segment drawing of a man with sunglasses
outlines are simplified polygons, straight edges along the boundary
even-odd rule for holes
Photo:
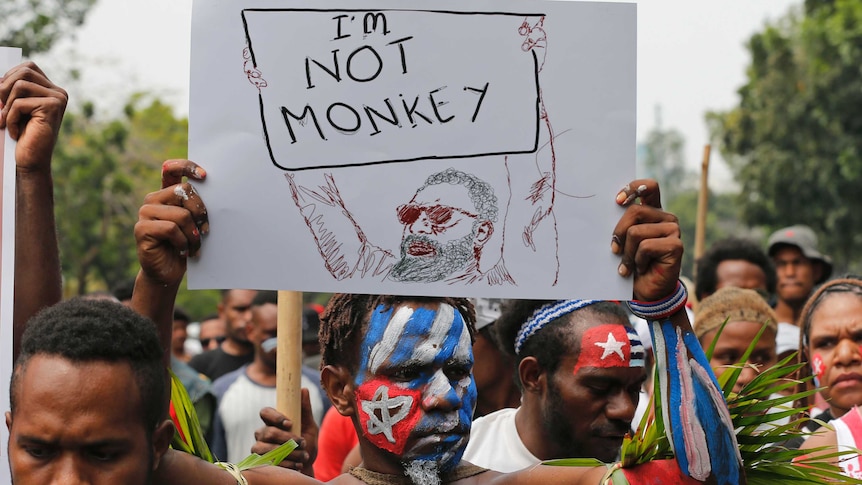
[[[397,219],[403,227],[399,255],[370,243],[346,206],[331,175],[325,175],[326,185],[312,189],[297,184],[293,174],[286,174],[293,198],[313,236],[328,271],[338,280],[355,277],[370,277],[387,278],[401,282],[435,282],[442,281],[452,284],[474,284],[507,285],[516,283],[505,267],[502,255],[488,263],[488,258],[483,258],[483,249],[493,234],[498,217],[497,198],[491,185],[472,174],[450,168],[429,176],[410,201],[399,206],[396,211]],[[357,236],[357,245],[351,244],[353,237],[345,238],[343,223],[345,219]],[[342,230],[332,223],[334,213],[342,215]]]

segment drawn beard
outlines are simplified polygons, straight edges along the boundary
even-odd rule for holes
[[[422,460],[415,460],[403,464],[405,474],[411,481],[415,485],[441,485],[442,481],[440,475],[440,469],[439,465],[436,461]]]
[[[408,235],[402,240],[401,249],[401,258],[393,267],[389,275],[393,280],[405,282],[434,282],[439,281],[466,267],[471,261],[475,261],[473,250],[473,244],[474,234],[469,234],[458,240],[450,241],[443,245],[425,235]],[[430,255],[415,256],[408,253],[409,248],[414,245],[428,248]]]

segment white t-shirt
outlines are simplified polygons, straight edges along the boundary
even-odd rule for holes
[[[226,457],[218,456],[217,459],[236,463],[248,456],[252,447],[255,443],[254,431],[264,425],[259,416],[260,409],[267,406],[273,407],[276,403],[276,387],[263,386],[254,382],[247,377],[244,366],[236,374],[235,379],[229,386],[220,399],[217,413],[220,424],[214,431],[216,441],[223,441],[226,448]],[[324,412],[318,389],[306,376],[301,375],[301,386],[308,389],[312,406],[312,412],[316,418]],[[217,445],[215,449],[221,449]]]
[[[506,408],[476,419],[473,423],[469,441],[464,454],[463,459],[475,465],[505,473],[521,470],[537,464],[541,461],[528,450],[519,437],[515,424],[515,416],[518,409]]]
[[[830,421],[830,424],[834,426],[836,433],[838,451],[856,450],[862,447],[862,417],[858,408],[853,408],[846,413],[840,418]],[[862,478],[862,461],[859,454],[849,454],[840,456],[840,466],[844,474],[852,478]]]

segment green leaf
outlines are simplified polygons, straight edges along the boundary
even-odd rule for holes
[[[242,471],[261,466],[276,466],[282,462],[293,451],[298,447],[298,443],[291,439],[274,449],[263,455],[253,453],[235,465]]]
[[[171,401],[173,405],[178,427],[172,440],[172,448],[192,454],[210,463],[214,462],[214,458],[205,439],[193,404],[186,390],[176,375],[170,370],[171,382]],[[187,438],[185,442],[180,435],[180,432]]]

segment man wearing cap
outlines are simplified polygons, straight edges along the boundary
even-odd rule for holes
[[[768,253],[775,265],[778,278],[776,290],[777,300],[775,311],[779,322],[786,322],[796,324],[799,315],[814,286],[827,280],[832,273],[832,263],[830,258],[819,252],[817,236],[810,227],[803,225],[796,225],[775,231],[768,240]]]
[[[541,301],[537,300],[510,300],[504,306],[502,314],[495,324],[505,350],[515,359],[522,393],[521,407],[514,409],[502,409],[474,421],[464,458],[468,462],[500,472],[509,472],[529,467],[545,460],[560,458],[597,458],[608,463],[616,460],[625,435],[630,432],[642,385],[646,379],[643,347],[636,332],[629,324],[627,312],[615,303],[590,300]]]

